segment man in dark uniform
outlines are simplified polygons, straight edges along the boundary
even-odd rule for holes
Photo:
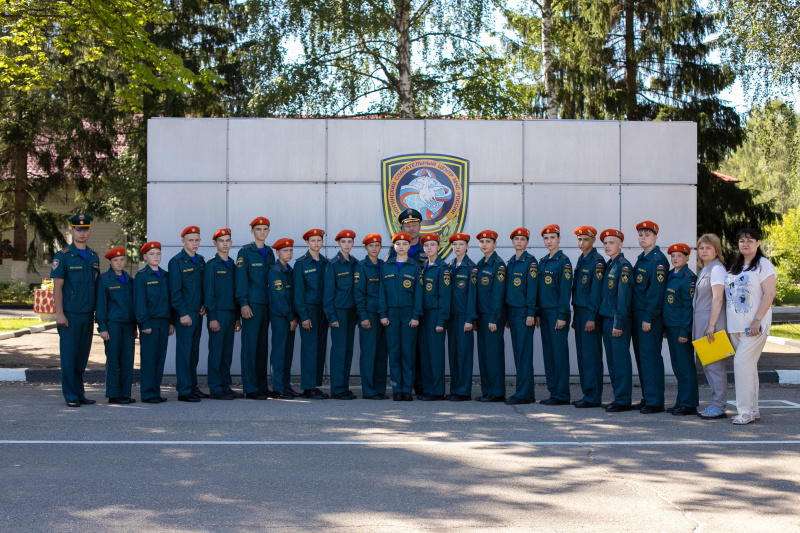
[[[530,233],[526,228],[517,228],[510,235],[516,253],[507,262],[509,280],[506,291],[506,302],[508,314],[506,325],[510,330],[517,377],[515,394],[504,402],[509,405],[528,404],[535,400],[534,391],[533,349],[535,322],[537,314],[538,272],[538,264],[535,258],[526,251]]]
[[[477,319],[476,302],[478,272],[476,264],[466,255],[470,236],[464,233],[456,233],[449,238],[455,258],[450,265],[452,284],[450,314],[447,333],[448,339],[448,355],[450,367],[450,394],[445,398],[451,401],[466,401],[471,400],[474,349],[475,323]]]
[[[505,376],[504,325],[506,321],[505,292],[506,266],[495,251],[497,233],[491,230],[484,230],[477,235],[480,248],[484,255],[477,264],[478,273],[477,280],[476,306],[478,315],[478,352],[482,395],[474,399],[480,402],[505,402]]]
[[[108,271],[100,275],[98,282],[95,318],[98,326],[99,335],[103,339],[106,356],[106,397],[110,404],[130,404],[136,401],[131,396],[136,333],[133,292],[133,279],[124,269],[127,260],[124,246],[118,246],[111,249],[104,257],[111,263]]]
[[[99,256],[86,245],[91,234],[90,224],[94,217],[80,212],[69,219],[72,244],[55,253],[50,277],[54,279],[54,299],[60,347],[62,392],[68,407],[79,407],[83,404],[92,404],[96,402],[85,397],[83,378],[89,356],[93,331],[93,321],[96,302],[96,283],[100,273]]]
[[[669,270],[668,261],[657,245],[658,225],[650,221],[643,221],[636,226],[640,245],[643,249],[634,266],[635,280],[633,292],[633,310],[632,341],[644,400],[632,407],[644,414],[650,414],[664,412],[664,364],[662,355],[663,333],[662,310],[666,285],[666,277]]]
[[[270,230],[270,221],[264,217],[257,217],[250,224],[253,241],[240,249],[237,256],[236,279],[236,300],[239,305],[242,321],[241,356],[241,367],[243,391],[247,399],[263,400],[279,396],[268,388],[268,362],[269,298],[267,282],[268,272],[275,263],[274,252],[264,244]]]
[[[331,332],[330,372],[331,382],[331,399],[352,400],[358,398],[349,390],[357,317],[354,290],[354,273],[358,260],[350,255],[354,242],[355,232],[351,230],[343,230],[337,234],[335,241],[339,244],[340,249],[335,258],[331,260],[325,274],[323,307]]]
[[[160,268],[161,256],[161,244],[156,241],[151,241],[142,246],[140,250],[147,264],[144,268],[138,271],[133,283],[134,287],[134,307],[140,331],[140,355],[141,397],[143,402],[153,404],[165,402],[167,398],[161,396],[160,391],[168,344],[168,336],[174,335],[175,327],[171,321],[173,317],[169,303],[169,277],[167,271]]]
[[[354,276],[354,296],[359,320],[360,370],[363,395],[365,399],[381,400],[388,399],[386,392],[388,352],[384,327],[381,323],[379,313],[380,269],[383,263],[379,258],[382,246],[382,237],[376,233],[371,233],[362,240],[368,256],[357,264]]]
[[[573,323],[580,380],[583,398],[573,403],[578,408],[586,408],[601,407],[603,383],[602,328],[601,318],[598,314],[602,296],[602,288],[606,262],[594,247],[597,230],[590,226],[582,226],[574,230],[582,254],[576,263],[573,277],[572,294],[574,313]]]
[[[205,314],[203,303],[203,274],[206,260],[197,252],[200,244],[200,229],[196,226],[188,226],[180,233],[184,249],[170,260],[168,265],[170,296],[170,303],[178,318],[176,325],[176,386],[179,401],[194,403],[210,396],[200,390],[197,383],[197,366],[199,362],[199,346],[202,328],[202,318]]]
[[[211,399],[220,400],[231,400],[245,396],[231,389],[232,378],[230,372],[232,361],[234,342],[234,334],[241,329],[238,307],[235,300],[235,265],[229,254],[232,245],[231,228],[222,228],[215,232],[212,239],[217,250],[216,254],[206,265],[203,278],[203,287],[204,303],[208,316],[208,381]]]
[[[449,319],[451,299],[451,275],[448,265],[437,256],[440,250],[439,235],[432,233],[423,236],[420,240],[427,258],[422,268],[423,296],[423,313],[420,325],[420,354],[421,367],[419,371],[423,379],[423,388],[427,392],[418,399],[425,401],[445,400],[445,347],[447,323]]]
[[[603,406],[607,412],[618,412],[631,411],[632,372],[630,353],[630,344],[632,288],[632,267],[621,252],[625,234],[617,230],[607,229],[600,234],[600,239],[603,244],[605,253],[610,258],[605,270],[599,313],[602,318],[603,338],[610,377],[614,395],[614,401]]]
[[[325,273],[329,264],[328,259],[320,253],[323,243],[324,230],[319,229],[310,229],[303,236],[309,251],[296,261],[293,268],[294,284],[294,305],[300,321],[301,355],[301,386],[304,390],[302,396],[308,399],[326,399],[330,396],[319,389],[322,383],[326,353],[328,323],[323,310],[323,300]],[[287,391],[290,395],[296,392],[290,387]]]
[[[272,247],[277,252],[277,261],[269,272],[268,279],[270,299],[269,307],[270,311],[272,340],[271,358],[273,391],[280,391],[280,398],[290,400],[298,396],[291,388],[290,381],[296,331],[298,320],[294,305],[294,282],[295,278],[289,263],[293,255],[293,239],[282,238],[276,241]]]

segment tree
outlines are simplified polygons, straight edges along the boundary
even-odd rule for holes
[[[778,301],[786,296],[800,279],[800,250],[797,245],[800,240],[800,208],[794,207],[785,214],[781,223],[775,223],[768,227],[764,233],[764,242],[765,248],[775,266],[778,273],[777,279]]]

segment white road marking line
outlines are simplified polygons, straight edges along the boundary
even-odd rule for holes
[[[786,400],[765,400],[763,399],[759,401],[759,409],[800,409],[800,404],[796,403]],[[729,400],[728,403],[736,406],[736,401],[734,400]],[[777,405],[764,405],[766,404],[779,404]]]
[[[112,441],[66,440],[0,440],[0,444],[19,445],[37,444],[50,445],[135,445],[180,446],[283,446],[291,445],[298,446],[436,446],[444,445],[454,446],[498,446],[502,447],[515,446],[542,447],[608,446],[632,446],[713,445],[800,445],[800,439],[793,440],[696,440],[660,441],[656,440],[646,441],[473,441],[132,441],[128,440]]]

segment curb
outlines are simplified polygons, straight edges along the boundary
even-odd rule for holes
[[[780,337],[768,336],[766,341],[775,344],[800,348],[800,341]]]
[[[759,384],[771,384],[794,385],[800,384],[800,376],[794,377],[794,373],[800,374],[799,370],[772,370],[768,371],[758,371]],[[708,383],[704,372],[697,372],[698,384],[707,385]],[[727,384],[735,384],[735,379],[733,370],[727,373]]]
[[[8,332],[0,333],[0,340],[2,340],[19,337],[27,334],[40,333],[50,329],[53,329],[57,327],[55,322],[51,322],[42,324],[21,329]]]

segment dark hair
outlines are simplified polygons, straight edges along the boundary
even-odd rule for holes
[[[748,237],[758,241],[761,241],[761,235],[758,230],[751,228],[743,228],[737,234],[734,241],[738,242],[743,237]],[[739,252],[733,262],[728,272],[735,275],[739,274],[743,271],[745,258],[741,252]],[[758,269],[759,262],[761,258],[765,257],[759,245],[753,260],[745,271],[753,271]]]

